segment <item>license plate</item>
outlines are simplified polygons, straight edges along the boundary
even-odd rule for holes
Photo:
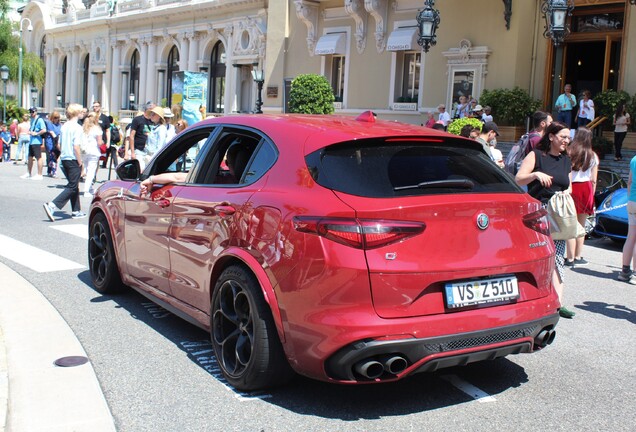
[[[449,283],[445,284],[446,301],[449,308],[458,308],[475,305],[504,302],[519,298],[519,292],[517,280],[515,276],[510,275],[497,278],[473,280],[464,281]]]

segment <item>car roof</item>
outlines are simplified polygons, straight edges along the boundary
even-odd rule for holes
[[[396,137],[414,137],[432,140],[436,142],[447,142],[459,140],[464,144],[479,149],[483,149],[482,145],[474,141],[430,128],[392,121],[379,120],[368,110],[357,117],[338,115],[275,114],[253,114],[233,115],[211,118],[202,121],[197,125],[208,124],[232,124],[253,127],[263,132],[277,143],[287,140],[291,137],[298,143],[303,143],[303,153],[307,154],[331,144],[367,138]]]

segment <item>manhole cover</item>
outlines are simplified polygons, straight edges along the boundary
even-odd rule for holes
[[[77,366],[82,365],[88,362],[88,358],[83,356],[68,356],[57,359],[54,363],[56,366],[65,367],[73,367]]]

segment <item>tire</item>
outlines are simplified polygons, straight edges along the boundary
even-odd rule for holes
[[[92,282],[96,291],[103,294],[109,294],[121,292],[124,287],[116,260],[110,228],[105,216],[101,213],[97,213],[91,220],[89,226],[88,254],[89,268]]]
[[[211,318],[211,339],[217,361],[222,372],[229,384],[240,391],[254,391],[281,385],[289,381],[293,375],[279,339],[270,310],[263,297],[260,286],[254,275],[243,266],[233,265],[224,270],[216,283],[212,297]]]

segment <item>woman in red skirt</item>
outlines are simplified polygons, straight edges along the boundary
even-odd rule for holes
[[[588,129],[580,126],[577,130],[569,150],[569,155],[572,162],[572,170],[571,174],[572,182],[572,195],[576,209],[579,223],[584,226],[588,216],[594,214],[594,197],[596,186],[599,161],[598,157],[592,149],[592,132]],[[565,265],[571,267],[587,265],[588,263],[582,256],[582,251],[585,237],[579,237],[579,238],[567,240],[566,249],[566,258]]]

